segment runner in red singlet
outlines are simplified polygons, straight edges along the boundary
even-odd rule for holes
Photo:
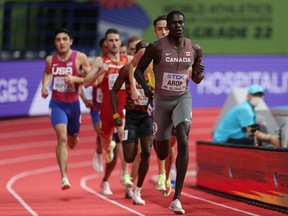
[[[96,145],[95,152],[93,157],[92,164],[93,168],[98,172],[103,172],[104,169],[102,159],[102,150],[100,132],[100,107],[102,100],[102,96],[103,98],[102,92],[99,86],[89,86],[91,87],[85,89],[81,86],[79,93],[81,97],[87,108],[90,108],[90,113],[93,125],[94,130],[96,133]],[[108,54],[109,52],[105,44],[104,45],[105,39],[106,38],[102,38],[99,42],[99,48],[101,53],[102,54],[98,56],[104,56]],[[95,57],[92,59],[88,59],[90,60],[90,64],[91,66]]]
[[[119,50],[121,43],[120,36],[118,30],[110,27],[105,34],[105,43],[109,51],[108,55],[101,57],[97,57],[92,64],[91,74],[85,78],[84,85],[86,87],[90,85],[100,85],[103,94],[103,98],[100,110],[101,128],[101,143],[102,147],[105,151],[106,165],[105,174],[102,183],[102,190],[103,194],[108,195],[112,194],[108,181],[110,175],[116,164],[116,158],[114,153],[115,143],[112,139],[113,132],[115,127],[114,119],[118,117],[124,118],[125,90],[124,86],[117,94],[119,103],[118,113],[114,114],[110,102],[110,92],[119,74],[120,68],[131,61],[132,56],[120,55]],[[133,185],[128,170],[128,164],[124,160],[121,144],[116,146],[122,163],[122,182],[126,187],[130,187]],[[120,142],[123,131],[123,126],[121,127],[117,127],[119,137],[118,142]]]

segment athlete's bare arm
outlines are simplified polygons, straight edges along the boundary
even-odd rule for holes
[[[118,100],[117,93],[120,89],[121,87],[124,83],[126,78],[129,78],[128,71],[128,65],[125,65],[120,69],[119,74],[117,78],[111,91],[110,92],[110,101],[112,106],[113,114],[118,113]],[[116,126],[122,126],[123,122],[121,118],[120,117],[116,117],[115,120]]]
[[[134,57],[130,55],[127,55],[128,59],[128,63],[130,63],[133,59]]]
[[[86,55],[87,54],[82,53],[78,53],[76,61],[78,62],[79,60],[79,66],[78,71],[81,71],[81,76],[84,77],[85,77],[90,73],[91,69],[91,65]]]
[[[92,100],[91,102],[89,99],[88,100],[86,96],[82,85],[80,85],[79,88],[79,95],[87,108],[92,108],[93,106]]]
[[[50,83],[52,79],[51,66],[52,60],[52,56],[50,55],[51,56],[47,56],[46,59],[45,68],[43,73],[42,82],[42,86],[41,93],[43,98],[48,98],[46,97],[50,94],[48,94],[48,86]]]
[[[205,67],[201,64],[202,56],[202,48],[197,44],[193,44],[192,46],[195,53],[194,65],[193,63],[192,68],[192,80],[197,84],[201,83],[201,82],[204,78],[204,72],[203,74],[204,68]]]
[[[135,67],[136,67],[139,61],[143,55],[145,50],[146,49],[140,49],[135,55],[131,62],[127,65],[128,67],[127,66],[129,77],[129,79],[131,91],[131,96],[132,100],[138,100],[141,96],[141,95],[137,89],[136,86],[136,82],[134,76]]]
[[[100,57],[96,57],[92,63],[91,70],[87,76],[85,78],[83,84],[83,86],[87,88],[88,86],[97,85],[102,81],[104,73],[107,68],[103,68],[103,66],[104,66],[102,57],[98,56]]]
[[[82,84],[84,80],[84,77],[88,75],[91,69],[91,67],[87,57],[84,53],[78,52],[76,58],[76,63],[77,71],[79,72],[80,76],[66,75],[66,77],[64,79],[65,83],[73,84],[74,83],[78,83]]]
[[[134,74],[134,76],[137,81],[142,87],[144,90],[146,96],[148,97],[152,97],[154,93],[153,89],[152,88],[148,86],[148,84],[145,79],[144,74],[144,72],[149,65],[152,60],[153,60],[153,62],[157,64],[161,59],[162,52],[160,47],[154,43],[150,43],[152,44],[149,44],[145,51],[136,68]]]

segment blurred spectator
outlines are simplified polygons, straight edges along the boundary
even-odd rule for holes
[[[122,42],[120,48],[120,55],[127,55],[127,47],[123,41]]]
[[[247,99],[243,103],[239,104],[234,107],[230,109],[220,122],[213,135],[213,142],[224,143],[238,144],[249,145],[258,145],[262,142],[267,142],[277,147],[280,147],[280,140],[278,136],[266,133],[259,130],[259,126],[256,122],[256,115],[255,108],[260,104],[263,99],[264,94],[264,90],[261,86],[257,84],[252,84],[248,89]]]
[[[128,39],[127,46],[127,54],[130,55],[134,56],[135,54],[136,48],[136,44],[142,40],[142,37],[138,36],[139,35],[135,35],[133,36]]]

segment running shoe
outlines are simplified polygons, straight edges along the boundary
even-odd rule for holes
[[[173,200],[169,207],[170,210],[177,214],[185,214],[185,211],[182,207],[181,203],[178,199],[174,199],[176,200]]]
[[[125,199],[132,199],[133,193],[133,192],[132,188],[126,188]]]
[[[167,179],[165,184],[166,186],[166,190],[161,193],[164,195],[162,196],[167,197],[171,194],[172,190],[172,186],[170,178],[168,178],[168,181]]]
[[[102,194],[105,195],[112,195],[113,193],[110,188],[109,182],[107,181],[102,182],[102,186],[101,184],[102,190]]]
[[[122,178],[122,184],[127,188],[132,188],[133,186],[133,184],[131,176],[128,174],[124,174]]]
[[[136,191],[137,190],[135,190],[132,197],[133,203],[133,204],[138,205],[145,205],[145,201],[141,198],[141,193]]]
[[[162,191],[166,191],[165,181],[166,177],[165,173],[161,173],[163,174],[159,174],[158,177],[156,187],[157,190]]]
[[[61,188],[62,190],[66,190],[72,187],[71,186],[71,185],[67,177],[63,177],[62,179]]]
[[[106,151],[105,155],[106,161],[107,163],[111,163],[114,157],[114,149],[116,145],[116,143],[113,139],[110,143],[110,151]]]
[[[104,170],[103,165],[102,158],[102,154],[100,154],[96,152],[94,155],[92,163],[92,165],[95,170],[95,171],[99,172],[103,172],[103,168]]]

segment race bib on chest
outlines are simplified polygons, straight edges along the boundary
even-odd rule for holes
[[[186,90],[187,84],[187,79],[188,75],[186,74],[177,74],[165,72],[163,74],[163,79],[161,89],[172,91],[178,91],[176,92],[184,91]]]
[[[55,90],[59,92],[75,92],[75,86],[73,82],[73,84],[69,84],[65,83],[64,78],[65,77],[54,77],[53,88],[53,90]]]
[[[141,96],[140,95],[140,99],[137,100],[139,101],[134,101],[134,104],[137,105],[147,105],[148,101],[148,97],[145,96],[144,91],[143,89],[138,89],[139,92]]]
[[[112,90],[113,87],[117,78],[119,75],[120,74],[109,74],[108,77],[108,84],[109,90]],[[124,84],[121,86],[121,90],[125,89],[125,85]]]

